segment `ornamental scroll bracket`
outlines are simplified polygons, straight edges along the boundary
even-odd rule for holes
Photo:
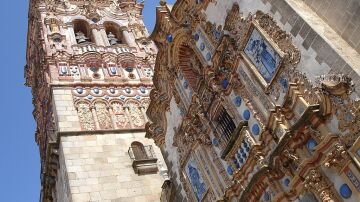
[[[339,142],[337,142],[333,147],[334,149],[326,155],[325,159],[323,163],[325,167],[330,168],[334,168],[339,171],[346,167],[350,159],[349,155],[347,153],[345,146]]]
[[[322,202],[334,202],[339,201],[336,195],[332,189],[331,190],[331,185],[326,181],[326,177],[324,177],[322,173],[316,169],[313,169],[309,171],[305,177],[303,184],[305,189],[314,192]]]

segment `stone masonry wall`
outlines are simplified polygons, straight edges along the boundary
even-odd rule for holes
[[[254,13],[258,10],[271,14],[280,27],[292,36],[292,40],[301,52],[301,60],[298,66],[298,70],[304,73],[313,82],[316,76],[328,74],[344,74],[351,77],[355,85],[356,93],[360,96],[360,68],[358,64],[360,64],[360,54],[352,47],[336,32],[311,9],[305,4],[303,0],[229,0],[227,1],[219,1],[215,4],[210,3],[206,11],[207,18],[211,22],[223,25],[227,12],[232,7],[233,3],[237,2],[243,15],[246,16],[250,13]]]
[[[360,0],[302,0],[333,28],[336,32],[340,35],[355,49],[360,53]]]
[[[57,88],[53,88],[53,95],[55,107],[56,118],[55,122],[59,125],[57,125],[58,129],[60,132],[73,131],[80,131],[81,129],[79,120],[77,112],[73,103],[73,98],[72,94],[71,89]]]
[[[65,163],[60,165],[60,170],[65,170],[68,177],[71,197],[74,202],[90,201],[115,202],[145,202],[160,201],[161,189],[164,179],[159,173],[154,174],[142,175],[135,174],[132,165],[132,161],[128,154],[128,149],[133,141],[138,141],[145,145],[153,145],[158,161],[158,168],[160,163],[165,164],[161,156],[160,149],[155,146],[152,140],[144,138],[144,132],[133,133],[129,132],[128,133],[110,134],[98,134],[71,136],[61,136],[60,147],[64,155]],[[67,201],[64,199],[59,199],[59,201]]]

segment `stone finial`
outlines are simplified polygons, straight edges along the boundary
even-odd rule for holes
[[[165,6],[166,4],[166,0],[160,0],[160,4],[161,6]]]

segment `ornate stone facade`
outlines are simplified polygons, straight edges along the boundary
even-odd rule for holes
[[[167,178],[167,170],[159,149],[152,141],[144,138],[147,119],[145,112],[148,107],[157,47],[148,37],[148,33],[142,20],[142,11],[144,4],[135,0],[30,0],[27,56],[27,64],[25,68],[26,84],[32,88],[35,119],[37,123],[36,140],[40,148],[41,164],[41,181],[42,185],[40,201],[159,201],[161,193],[161,185]]]
[[[324,27],[329,26],[316,16],[309,20],[306,16],[315,14],[310,8],[304,6],[301,0],[288,1],[246,0],[242,1],[192,0],[178,0],[173,6],[169,6],[162,0],[157,10],[157,20],[155,28],[151,36],[159,48],[155,66],[154,79],[154,88],[149,95],[151,100],[147,113],[150,120],[146,127],[147,131],[146,137],[154,139],[157,145],[161,147],[170,170],[171,185],[166,186],[167,200],[174,201],[359,201],[360,157],[359,121],[360,113],[358,82],[360,78],[358,67],[354,66],[353,60],[359,61],[359,54],[345,63],[354,70],[352,75],[335,74],[327,64],[320,62],[319,57],[326,53],[315,53],[316,45],[327,43],[328,52],[334,53],[336,57],[349,58],[355,51],[346,43],[339,48],[336,40],[332,41],[326,37],[338,38],[335,32],[328,32],[322,36],[318,27],[320,21]],[[311,44],[307,44],[305,32],[318,34]],[[302,22],[300,27],[295,27],[297,21]]]

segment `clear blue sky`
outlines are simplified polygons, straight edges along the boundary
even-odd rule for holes
[[[2,2],[0,14],[2,21],[2,27],[0,33],[0,42],[1,46],[0,53],[2,77],[0,80],[1,91],[0,104],[1,108],[0,121],[1,130],[0,149],[0,201],[7,202],[34,202],[39,201],[40,181],[40,161],[38,153],[38,148],[34,140],[35,124],[33,120],[32,113],[33,108],[30,88],[24,87],[23,69],[25,61],[27,26],[28,0],[8,0]],[[159,0],[146,0],[144,15],[145,22],[151,32],[153,28],[155,20],[155,8],[158,4]],[[173,3],[176,0],[170,0],[169,3]]]

